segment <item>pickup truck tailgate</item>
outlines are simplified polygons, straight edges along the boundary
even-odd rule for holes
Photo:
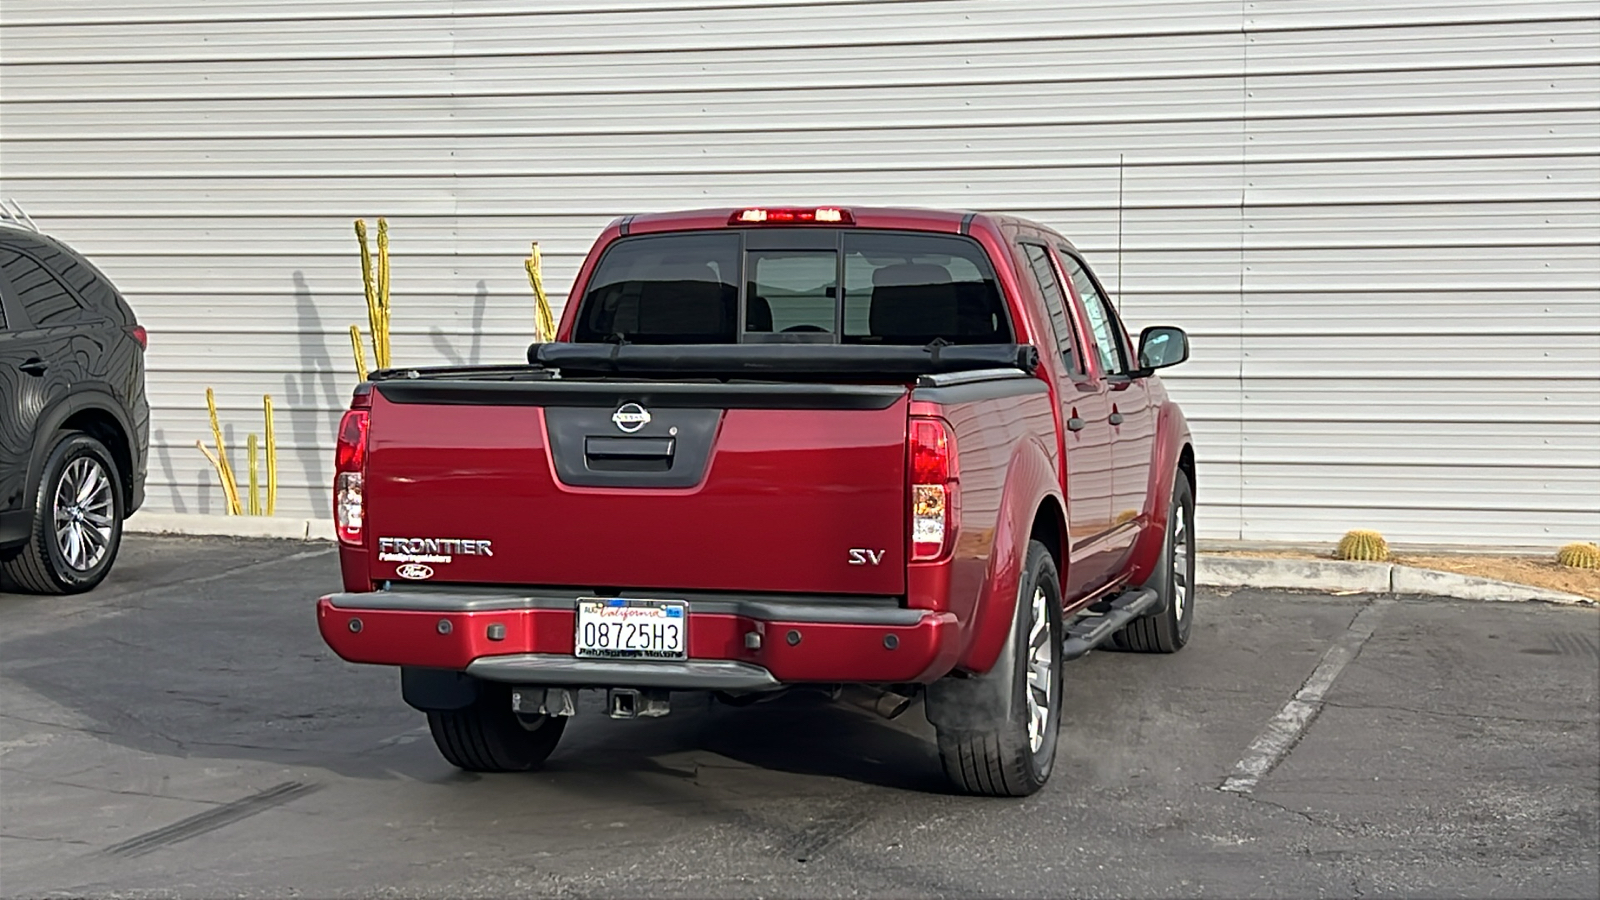
[[[892,595],[905,591],[907,388],[900,386],[423,380],[380,382],[373,391],[366,477],[367,545],[374,581],[407,576],[436,582],[560,586],[591,590],[630,588]]]

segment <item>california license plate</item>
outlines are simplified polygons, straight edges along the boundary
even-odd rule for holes
[[[613,598],[607,599],[584,599],[578,600],[575,642],[577,657],[668,659],[687,659],[687,612],[685,602]]]

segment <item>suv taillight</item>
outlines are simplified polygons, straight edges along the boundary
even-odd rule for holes
[[[148,350],[148,333],[145,327],[141,325],[133,325],[125,327],[127,332],[140,346],[142,350]]]
[[[952,545],[959,518],[958,473],[956,469],[954,437],[947,422],[936,418],[911,418],[908,431],[911,538],[911,562],[938,560],[948,553]]]
[[[339,426],[336,454],[336,470],[334,490],[334,508],[337,534],[341,542],[350,545],[362,545],[365,513],[364,500],[364,481],[369,429],[369,410],[365,408],[354,408],[345,412]]]

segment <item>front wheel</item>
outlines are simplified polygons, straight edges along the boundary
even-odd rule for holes
[[[105,578],[113,566],[120,547],[125,502],[121,474],[106,446],[94,437],[80,432],[62,433],[47,456],[35,500],[35,510],[28,542],[0,565],[5,576],[24,590],[42,594],[78,593],[91,590]]]
[[[1160,596],[1162,611],[1134,620],[1112,638],[1115,648],[1139,652],[1174,653],[1186,646],[1191,633],[1194,616],[1195,554],[1194,521],[1195,505],[1192,487],[1186,474],[1181,469],[1176,473],[1166,537],[1157,571],[1147,586],[1155,589]]]
[[[520,715],[512,710],[510,686],[496,683],[482,683],[475,703],[463,709],[427,712],[429,728],[437,748],[448,762],[460,769],[476,772],[514,772],[531,770],[542,764],[554,750],[566,726],[566,717]]]
[[[936,728],[939,753],[947,775],[958,790],[971,794],[995,796],[1027,796],[1038,790],[1047,781],[1055,760],[1062,699],[1062,643],[1061,590],[1055,562],[1042,542],[1032,541],[1026,558],[1009,643],[990,673],[970,678],[946,678],[928,687],[929,716]]]

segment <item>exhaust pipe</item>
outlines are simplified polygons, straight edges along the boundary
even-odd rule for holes
[[[891,720],[905,712],[913,702],[914,697],[867,685],[847,685],[840,690],[839,699],[852,705]]]

